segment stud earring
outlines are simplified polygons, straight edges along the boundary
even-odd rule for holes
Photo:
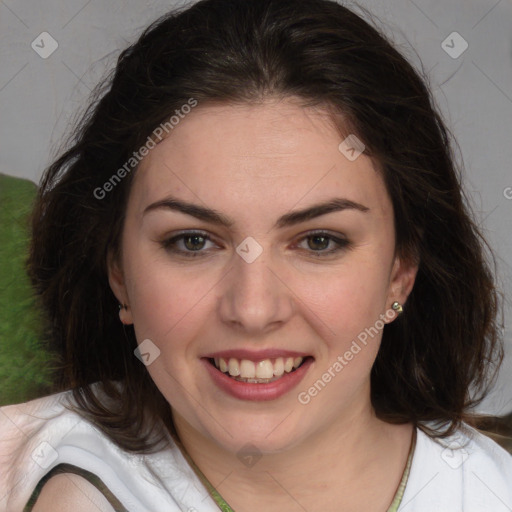
[[[403,312],[403,308],[401,304],[399,302],[395,301],[392,305],[392,309],[398,313],[399,314],[401,314]]]
[[[119,318],[121,322],[125,325],[129,325],[130,322],[127,321],[128,309],[128,305],[124,304],[119,304]]]

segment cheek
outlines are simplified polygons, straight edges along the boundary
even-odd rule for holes
[[[381,294],[376,293],[375,286],[370,285],[376,274],[356,275],[348,273],[326,283],[323,293],[316,296],[315,313],[322,318],[322,322],[317,322],[317,333],[323,340],[319,345],[314,370],[302,383],[297,393],[297,399],[300,404],[308,406],[312,417],[320,415],[327,421],[339,413],[339,408],[333,404],[343,405],[357,399],[362,391],[368,387],[371,370],[379,349],[384,322],[379,317],[383,312]]]
[[[201,296],[202,287],[196,286],[194,282],[185,282],[172,272],[159,272],[157,268],[147,274],[132,285],[132,308],[134,325],[137,333],[144,338],[151,338],[158,346],[170,338],[180,340],[179,333],[186,329],[186,325],[194,324],[202,310],[199,300]]]
[[[350,339],[367,327],[372,326],[381,314],[385,312],[388,287],[388,277],[381,264],[374,262],[365,262],[360,260],[354,264],[347,262],[346,266],[341,267],[319,279],[303,279],[297,286],[297,293],[312,312],[316,314],[322,321],[327,338],[336,343]]]
[[[219,280],[210,272],[192,270],[169,265],[165,258],[165,254],[146,251],[139,247],[131,253],[130,261],[126,262],[127,285],[135,332],[138,342],[148,338],[157,345],[166,359],[171,359],[172,354],[187,349],[189,342],[197,333],[198,329],[206,323],[206,319],[211,313],[211,307],[208,303],[209,292],[215,292],[215,283]]]

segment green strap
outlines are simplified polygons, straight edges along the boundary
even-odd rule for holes
[[[222,512],[234,512],[233,510],[211,483],[208,481],[204,475],[199,469],[192,460],[191,464],[196,473],[208,490],[211,496],[215,501]]]
[[[181,441],[178,437],[176,432],[171,430],[170,433],[173,440],[180,450],[183,455],[198,477],[207,489],[210,495],[214,500],[222,512],[234,512],[233,510],[216,489],[210,482],[199,468],[195,463],[185,448]]]
[[[408,458],[404,472],[393,501],[387,512],[397,512],[398,509],[403,497],[408,479],[412,462],[416,444],[417,430],[415,427],[414,431],[410,449]]]

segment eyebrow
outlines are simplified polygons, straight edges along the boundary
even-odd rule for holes
[[[316,204],[300,210],[293,211],[282,216],[276,221],[274,228],[280,228],[289,227],[312,219],[332,212],[348,210],[352,210],[359,211],[364,213],[369,211],[369,208],[361,204],[345,198],[333,198],[326,202]],[[172,197],[168,197],[151,204],[144,209],[143,215],[151,211],[159,209],[166,209],[180,212],[194,217],[200,220],[229,228],[235,225],[233,221],[221,213],[213,209],[207,208]]]

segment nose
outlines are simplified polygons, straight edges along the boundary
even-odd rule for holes
[[[278,266],[272,264],[268,249],[264,249],[260,255],[253,261],[249,262],[235,253],[233,265],[223,281],[223,288],[219,303],[220,317],[223,322],[247,335],[257,336],[265,334],[285,324],[292,317],[294,310],[294,303],[293,292],[287,284],[284,272],[280,272]]]

